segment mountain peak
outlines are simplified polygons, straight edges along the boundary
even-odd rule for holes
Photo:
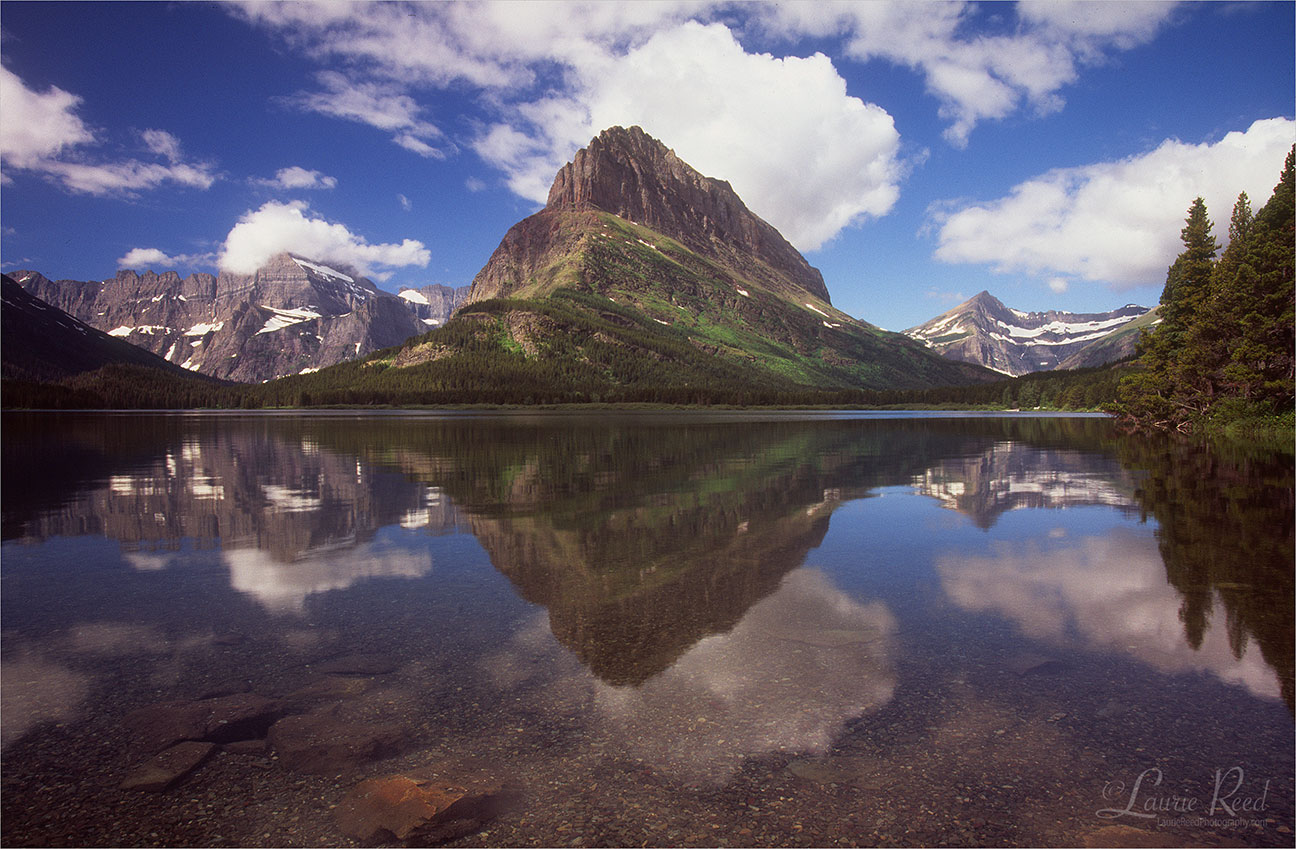
[[[948,358],[981,365],[1011,375],[1070,367],[1075,358],[1084,355],[1086,364],[1099,364],[1121,358],[1132,352],[1137,333],[1126,330],[1149,312],[1146,308],[1131,304],[1110,312],[1077,314],[1059,311],[1025,312],[1008,307],[987,291],[982,291],[961,304],[924,323],[903,332]]]
[[[751,212],[726,181],[704,176],[677,156],[671,149],[636,126],[625,128],[617,126],[604,130],[559,170],[549,192],[546,211],[602,211],[650,228],[679,241],[705,256],[731,258],[736,252],[754,256],[804,290],[828,303],[830,299],[821,274],[771,225]]]

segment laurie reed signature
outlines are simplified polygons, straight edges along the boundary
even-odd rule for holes
[[[1240,813],[1266,811],[1269,782],[1267,778],[1259,789],[1253,785],[1244,789],[1245,773],[1239,765],[1226,770],[1215,769],[1213,791],[1207,807],[1199,797],[1157,792],[1163,782],[1163,772],[1157,767],[1144,769],[1128,788],[1124,781],[1118,779],[1107,782],[1102,791],[1103,800],[1124,800],[1124,807],[1108,807],[1095,811],[1097,818],[1116,819],[1123,817],[1154,819],[1165,813],[1190,814],[1197,813],[1207,816],[1224,815],[1235,818]]]

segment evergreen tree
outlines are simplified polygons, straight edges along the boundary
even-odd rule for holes
[[[1162,324],[1139,341],[1139,371],[1121,382],[1117,411],[1138,425],[1189,429],[1201,420],[1290,412],[1293,404],[1294,328],[1296,321],[1293,275],[1296,268],[1293,186],[1293,147],[1271,199],[1253,216],[1246,193],[1240,194],[1229,223],[1230,244],[1219,260],[1204,202],[1199,198],[1191,205],[1182,236],[1185,250],[1170,267],[1161,301]]]

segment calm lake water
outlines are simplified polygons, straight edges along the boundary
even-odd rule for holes
[[[499,816],[453,845],[629,846],[1048,845],[1293,845],[1293,458],[1120,437],[1103,417],[738,412],[614,414],[6,414],[3,421],[2,675],[3,845],[353,846],[334,818],[342,799],[361,779],[397,773],[500,780],[514,789]],[[177,710],[200,700],[259,698],[326,724],[336,739],[373,731],[382,743],[310,759],[256,740],[227,743],[165,793],[122,788]]]

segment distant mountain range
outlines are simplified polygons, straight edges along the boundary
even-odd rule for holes
[[[1156,310],[1131,304],[1109,312],[1082,314],[1055,311],[1025,312],[1009,308],[985,290],[958,306],[928,321],[904,331],[906,335],[922,342],[941,355],[950,359],[977,364],[1013,376],[1034,372],[1102,365],[1133,355],[1139,331],[1157,322]]]
[[[429,286],[386,293],[344,264],[283,253],[251,275],[122,271],[103,281],[51,281],[35,270],[11,274],[27,293],[91,328],[146,349],[172,365],[204,375],[253,385],[279,377],[271,403],[439,403],[454,401],[617,400],[753,402],[803,392],[915,389],[989,382],[998,376],[1114,360],[1133,348],[1134,328],[1151,320],[1145,308],[1130,306],[1107,314],[1025,313],[1007,308],[987,292],[905,334],[886,331],[834,309],[822,275],[776,230],[749,210],[727,182],[702,175],[638,127],[612,127],[602,133],[557,172],[544,209],[512,226],[470,287]]]
[[[194,273],[184,279],[171,270],[162,274],[124,270],[103,281],[50,280],[34,270],[16,271],[11,276],[27,292],[92,327],[147,350],[184,369],[227,380],[255,382],[316,370],[399,343],[444,323],[468,291],[436,286],[405,290],[398,296],[381,290],[349,268],[340,268],[284,253],[277,256],[252,275]]]

